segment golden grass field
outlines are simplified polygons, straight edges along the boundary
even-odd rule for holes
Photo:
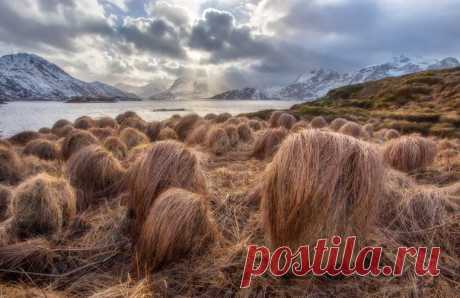
[[[315,297],[456,297],[460,291],[460,153],[458,97],[447,89],[459,90],[452,78],[460,78],[460,69],[391,79],[398,84],[428,84],[434,94],[425,90],[423,99],[401,91],[382,99],[381,85],[390,84],[385,80],[343,91],[335,90],[318,102],[296,106],[287,111],[264,111],[248,115],[197,115],[175,116],[163,121],[146,122],[133,112],[125,112],[114,119],[82,117],[73,122],[61,119],[51,128],[23,132],[6,139],[0,139],[0,297],[160,297],[179,296],[234,297],[296,296]],[[269,246],[311,244],[319,237],[357,235],[360,244],[385,247],[382,265],[392,264],[398,246],[441,246],[440,273],[439,277],[418,277],[408,261],[402,277],[293,277],[274,278],[268,275],[254,279],[251,288],[239,289],[248,243]],[[411,100],[398,100],[402,94]]]

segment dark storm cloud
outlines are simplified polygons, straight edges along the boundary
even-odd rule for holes
[[[460,51],[460,27],[458,23],[460,16],[460,3],[456,1],[444,1],[436,5],[436,9],[420,9],[421,4],[427,6],[428,1],[413,1],[389,2],[379,1],[349,0],[333,2],[327,2],[315,0],[309,1],[291,1],[283,17],[266,22],[267,28],[274,31],[276,36],[286,36],[294,43],[302,44],[312,51],[325,53],[327,56],[350,60],[355,66],[361,66],[375,62],[380,62],[390,56],[405,53],[411,55],[420,55],[440,57],[447,55],[457,55]],[[276,0],[265,2],[266,8],[283,11],[284,4]],[[379,60],[373,61],[373,56],[378,56]]]
[[[185,50],[182,45],[181,34],[180,29],[176,27],[168,21],[161,19],[143,18],[129,20],[117,30],[117,37],[120,37],[126,41],[135,45],[138,49],[165,56],[180,59],[185,59],[187,55]]]
[[[40,20],[32,18],[27,18],[17,12],[9,5],[14,2],[0,1],[0,40],[4,42],[13,44],[17,46],[29,47],[36,50],[43,47],[53,47],[68,50],[76,50],[75,38],[87,34],[99,34],[103,35],[111,33],[111,29],[106,20],[82,16],[78,16],[73,13],[74,2],[68,0],[59,5],[59,11],[66,19],[66,24],[58,23],[46,23]],[[41,8],[52,5],[56,1],[50,0],[43,0],[39,2]]]
[[[248,26],[236,26],[234,16],[228,12],[211,9],[207,9],[204,13],[203,18],[198,21],[192,28],[189,44],[191,48],[208,52],[210,56],[209,62],[216,64],[221,62],[249,58],[257,58],[262,57],[273,50],[270,42],[262,37],[254,34]]]

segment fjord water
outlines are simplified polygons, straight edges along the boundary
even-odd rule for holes
[[[65,119],[72,121],[81,116],[87,115],[95,118],[105,116],[114,117],[123,112],[130,110],[136,112],[144,119],[148,121],[157,120],[163,120],[175,114],[181,114],[196,113],[202,116],[208,113],[222,113],[227,112],[234,115],[268,109],[286,109],[299,102],[293,101],[267,100],[221,100],[217,101],[205,100],[184,100],[180,101],[140,101],[109,103],[73,103],[51,102],[11,102],[0,105],[0,136],[6,137],[25,130],[37,130],[43,127],[51,127],[58,119]],[[177,111],[183,109],[183,111]]]

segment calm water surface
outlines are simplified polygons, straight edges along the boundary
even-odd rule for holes
[[[166,119],[174,114],[181,114],[196,113],[203,116],[208,113],[221,113],[226,112],[236,115],[242,113],[253,112],[266,109],[286,109],[297,103],[296,101],[234,100],[209,101],[205,100],[189,100],[185,101],[144,101],[109,103],[79,103],[45,102],[11,102],[7,104],[0,104],[0,136],[10,136],[18,132],[26,130],[37,130],[43,127],[51,127],[58,119],[66,119],[72,121],[81,116],[86,115],[97,118],[103,116],[108,116],[113,117],[125,111],[130,110],[134,111],[147,121]],[[185,111],[153,111],[157,109],[185,109]]]

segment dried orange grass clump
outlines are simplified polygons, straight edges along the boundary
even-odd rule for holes
[[[336,118],[330,123],[329,128],[334,131],[337,131],[344,125],[348,122],[346,119],[342,118]]]
[[[23,169],[23,162],[13,148],[0,145],[0,183],[15,184],[21,180]]]
[[[197,123],[201,118],[201,117],[196,114],[191,114],[183,116],[179,119],[174,128],[179,138],[179,140],[184,141]]]
[[[355,137],[355,138],[359,138],[363,133],[361,125],[351,121],[349,121],[344,124],[344,126],[343,124],[339,130],[340,133]]]
[[[33,131],[23,131],[21,132],[16,134],[9,138],[9,141],[13,144],[24,146],[25,145],[29,142],[35,139],[40,138],[40,133]]]
[[[170,187],[177,187],[199,193],[206,193],[206,182],[198,160],[195,154],[191,150],[186,148],[183,144],[176,141],[162,141],[153,144],[136,162],[129,170],[128,177],[129,192],[131,197],[128,203],[128,207],[135,220],[134,231],[139,231],[145,220],[146,214],[159,194]]]
[[[207,248],[216,241],[217,235],[216,225],[210,216],[205,200],[199,195],[182,189],[172,188],[160,195],[149,209],[146,220],[142,228],[139,239],[136,246],[137,266],[140,272],[155,271],[168,264],[176,261],[180,261],[182,258],[205,253]]]
[[[328,238],[333,235],[348,236],[356,236],[365,240],[368,231],[375,219],[379,200],[378,196],[381,190],[384,170],[379,154],[368,144],[344,135],[316,130],[306,130],[290,136],[284,141],[265,173],[262,194],[262,206],[263,218],[266,235],[272,246],[276,247],[287,245],[294,249],[303,244],[314,244],[318,238]]]
[[[117,158],[120,160],[122,160],[126,158],[128,154],[128,149],[126,145],[117,137],[110,137],[106,139],[104,143],[104,147],[109,151]]]
[[[14,190],[12,201],[12,222],[11,227],[14,234],[19,238],[24,238],[33,237],[39,235],[51,235],[60,233],[62,228],[70,223],[76,214],[76,199],[73,191],[65,179],[55,178],[46,174],[41,174],[25,181]]]
[[[310,124],[312,128],[316,128],[318,129],[326,127],[328,125],[326,120],[321,116],[316,116],[318,117],[314,117],[311,121]]]
[[[208,133],[206,137],[206,145],[209,150],[216,155],[219,155],[224,154],[230,150],[231,148],[230,138],[228,136],[225,130],[219,127],[213,127]]]
[[[149,139],[144,133],[134,128],[128,127],[124,129],[123,129],[120,134],[120,139],[125,143],[128,148],[129,149],[130,149],[139,145],[149,143]]]
[[[122,180],[126,172],[118,160],[109,152],[100,146],[96,145],[92,145],[84,148],[72,156],[67,163],[66,173],[72,186],[77,190],[78,208],[80,211],[91,205],[97,204],[100,198],[108,197],[120,191]]]
[[[279,146],[288,134],[287,130],[283,128],[271,128],[273,129],[268,129],[262,132],[262,134],[258,136],[255,142],[254,147],[252,152],[252,156],[259,159],[263,159],[270,158],[277,150]]]
[[[297,121],[297,120],[295,117],[288,113],[282,113],[279,117],[278,121],[278,125],[283,127],[289,130],[290,129],[294,126]]]
[[[83,130],[75,130],[68,135],[64,140],[61,147],[61,155],[64,160],[68,160],[71,156],[73,154],[77,152],[81,149],[87,146],[94,144],[98,144],[98,140],[95,136],[88,132]]]
[[[251,129],[247,123],[240,123],[237,128],[239,137],[240,140],[244,142],[248,142],[252,140],[253,138],[252,130]]]
[[[57,145],[53,142],[43,139],[37,139],[28,143],[24,149],[23,153],[27,155],[33,155],[41,159],[48,160],[55,160],[59,158],[60,157],[60,153]]]
[[[392,167],[400,171],[407,172],[426,167],[433,163],[437,153],[437,147],[435,142],[425,138],[414,136],[407,136],[392,140],[385,145],[384,152],[384,160]]]
[[[10,190],[4,186],[0,185],[0,222],[1,222],[6,219],[9,215],[10,211],[10,205],[12,194]]]

